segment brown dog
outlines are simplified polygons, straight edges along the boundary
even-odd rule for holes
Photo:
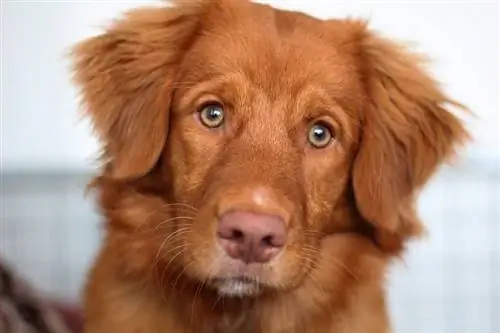
[[[408,239],[419,235],[423,229],[415,209],[416,194],[436,170],[469,137],[460,121],[445,108],[450,104],[459,105],[447,98],[420,66],[420,59],[398,45],[371,32],[364,23],[356,20],[319,20],[300,13],[285,11],[241,0],[179,1],[172,7],[133,10],[115,23],[103,34],[80,43],[74,50],[76,82],[82,87],[83,100],[103,144],[104,169],[93,184],[100,195],[100,205],[106,220],[106,236],[86,289],[87,333],[279,333],[382,333],[391,332],[384,296],[384,275],[392,258],[400,255]]]

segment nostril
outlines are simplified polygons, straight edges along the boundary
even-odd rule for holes
[[[269,235],[262,238],[261,243],[263,245],[267,247],[274,247],[274,239],[273,235]]]
[[[233,240],[239,242],[243,242],[245,237],[243,232],[242,231],[237,229],[233,229],[231,235],[231,240]]]
[[[263,246],[267,247],[280,248],[284,246],[286,241],[286,236],[283,232],[283,234],[271,234],[266,236],[262,238],[261,243]]]
[[[218,230],[217,234],[219,238],[232,242],[243,243],[245,239],[245,235],[243,231],[237,228],[224,228]]]

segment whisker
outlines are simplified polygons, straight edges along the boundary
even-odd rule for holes
[[[337,258],[332,256],[331,259],[333,259],[336,264],[341,267],[353,278],[357,281],[359,281],[359,277],[350,270],[342,261]]]
[[[147,226],[149,221],[153,215],[157,213],[162,211],[177,210],[188,210],[183,212],[188,213],[189,213],[193,214],[192,218],[195,218],[196,216],[199,212],[199,210],[194,207],[193,206],[186,203],[166,203],[150,211],[146,217],[144,219],[144,223],[141,225],[137,227],[136,231],[144,226]]]
[[[193,221],[194,219],[193,217],[183,216],[178,216],[170,218],[169,218],[161,222],[157,225],[154,227],[153,231],[155,231],[157,230],[166,224],[168,224],[175,221],[182,220]]]
[[[168,271],[169,267],[176,258],[184,252],[185,246],[184,244],[180,244],[176,246],[172,248],[171,248],[164,254],[165,256],[174,253],[175,251],[179,251],[172,256],[171,256],[164,268],[161,275],[158,280],[160,284],[164,280],[166,272]]]
[[[328,256],[329,260],[325,260],[331,265],[335,265],[341,268],[353,278],[357,281],[359,281],[359,277],[355,274],[339,259],[333,256]],[[308,245],[304,245],[302,248],[304,252],[304,254],[312,254],[319,257],[324,256],[319,249],[314,248]],[[334,261],[330,261],[330,260],[330,259]]]
[[[172,286],[172,289],[175,289],[179,280],[184,273],[194,264],[194,261],[192,261],[185,265],[184,268],[180,271],[182,272],[178,273],[176,278]]]
[[[165,274],[167,273],[170,266],[175,259],[179,256],[184,253],[183,248],[181,248],[180,251],[179,251],[173,256],[171,258],[163,270],[162,275],[161,273],[160,283],[165,280]]]
[[[174,232],[166,237],[162,242],[155,256],[155,259],[153,264],[153,268],[155,267],[158,262],[161,252],[168,241],[175,238],[175,237],[179,237],[182,235],[188,234],[190,230],[187,228],[183,228],[179,229]]]

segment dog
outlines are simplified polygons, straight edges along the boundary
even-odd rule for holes
[[[423,57],[370,29],[367,22],[353,18],[321,20],[300,12],[282,10],[244,0],[195,0],[151,8],[133,9],[112,23],[103,33],[80,42],[73,47],[74,82],[81,90],[82,103],[102,145],[101,169],[92,184],[105,222],[105,237],[85,285],[86,333],[282,333],[391,333],[391,322],[385,298],[385,277],[392,261],[404,254],[405,244],[425,231],[416,209],[417,194],[441,165],[449,161],[470,138],[464,124],[451,108],[468,109],[446,95],[426,70]]]

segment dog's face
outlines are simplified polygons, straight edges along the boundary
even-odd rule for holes
[[[195,4],[134,12],[103,35],[84,43],[77,50],[77,76],[95,124],[103,139],[110,177],[117,181],[150,176],[153,168],[164,182],[162,201],[174,209],[169,211],[169,227],[154,250],[158,260],[175,263],[187,277],[210,285],[225,295],[250,296],[269,289],[280,290],[296,288],[315,267],[322,253],[321,237],[335,232],[357,232],[365,224],[373,228],[373,240],[384,249],[399,248],[407,238],[420,232],[420,224],[413,208],[415,191],[424,184],[439,164],[466,135],[458,120],[442,107],[447,99],[417,65],[417,59],[395,45],[368,32],[364,24],[356,21],[321,21],[299,14],[239,1],[201,1]]]
[[[360,125],[356,115],[360,111],[363,95],[361,82],[354,71],[356,59],[335,47],[334,39],[329,46],[313,31],[279,31],[272,20],[260,18],[259,13],[266,15],[268,10],[259,8],[246,23],[241,20],[220,21],[207,29],[207,33],[198,38],[184,58],[178,79],[182,84],[174,93],[171,111],[171,128],[164,155],[166,173],[170,174],[173,202],[187,203],[200,211],[190,223],[178,223],[190,230],[185,236],[183,258],[188,272],[195,277],[214,281],[222,291],[229,293],[251,293],[259,286],[252,281],[276,287],[295,286],[314,263],[320,234],[328,227],[344,227],[348,221],[337,221],[333,218],[339,198],[345,191],[352,159],[353,137]]]

